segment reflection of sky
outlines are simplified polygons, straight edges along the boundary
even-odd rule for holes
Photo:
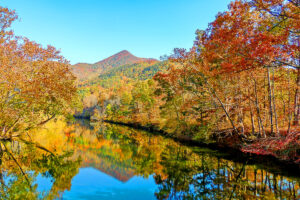
[[[53,183],[50,178],[45,177],[40,174],[37,177],[35,182],[33,183],[36,184],[37,184],[37,191],[44,193],[46,193],[50,191],[52,187]]]
[[[151,199],[155,199],[154,193],[155,193],[157,187],[154,180],[152,176],[147,179],[140,177],[132,177],[128,182],[124,183],[96,169],[88,167],[90,168],[81,168],[76,176],[72,180],[72,185],[70,191],[65,191],[62,199],[67,200],[81,200],[85,199],[94,200],[103,200],[107,199],[112,200],[122,199],[128,200],[135,199],[139,200],[140,199],[146,200]],[[37,180],[38,186],[38,191],[49,191],[52,185],[49,179],[43,178],[42,176],[38,176]]]

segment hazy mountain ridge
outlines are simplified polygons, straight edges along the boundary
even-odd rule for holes
[[[145,62],[154,63],[158,61],[156,59],[148,58],[140,58],[133,55],[129,52],[126,50],[124,50],[120,52],[100,61],[93,64],[83,63],[78,63],[72,66],[72,71],[76,77],[80,80],[86,80],[94,78],[98,76],[106,71],[115,67],[118,67],[124,65],[128,65],[136,63]]]

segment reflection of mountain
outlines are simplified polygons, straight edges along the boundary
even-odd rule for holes
[[[109,175],[117,179],[122,182],[126,182],[134,176],[135,171],[133,167],[132,160],[130,159],[122,160],[111,151],[111,149],[106,149],[100,148],[102,149],[98,149],[94,150],[94,149],[81,150],[77,152],[81,157],[82,159],[82,167],[92,167],[99,170],[104,173]]]
[[[126,182],[134,176],[136,171],[134,165],[132,158],[132,153],[131,144],[125,143],[126,144],[118,143],[113,138],[113,136],[102,137],[106,129],[102,130],[103,127],[96,124],[91,125],[89,120],[77,120],[72,123],[68,124],[73,126],[70,131],[73,135],[73,139],[71,135],[70,141],[76,148],[74,157],[82,157],[82,162],[81,167],[92,167],[100,171],[113,177],[122,182]]]

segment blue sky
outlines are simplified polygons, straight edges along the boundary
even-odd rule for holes
[[[192,46],[196,29],[205,29],[210,21],[211,23],[218,12],[226,10],[230,0],[118,0],[1,0],[0,5],[12,9],[16,10],[21,20],[12,24],[16,34],[28,37],[30,39],[44,45],[50,44],[61,50],[62,54],[73,64],[80,62],[94,63],[122,50],[127,50],[136,56],[158,58],[162,55],[170,54],[173,48],[179,47],[188,49]]]

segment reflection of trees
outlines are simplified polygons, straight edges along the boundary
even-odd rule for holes
[[[78,168],[80,164],[80,160],[73,161],[69,159],[72,154],[71,152],[67,152],[57,155],[51,152],[46,148],[31,142],[24,142],[18,141],[5,142],[1,141],[0,148],[0,199],[53,199],[58,197],[65,190],[70,188],[71,184],[71,180],[78,172]],[[38,191],[36,181],[38,175],[50,179],[52,183],[52,186],[50,190],[45,192]]]
[[[274,174],[264,170],[258,166],[252,165],[247,165],[247,163],[237,163],[214,156],[213,152],[201,151],[197,153],[190,148],[179,144],[171,140],[159,136],[149,135],[148,133],[121,126],[107,125],[100,134],[107,140],[111,140],[113,144],[118,144],[118,148],[122,150],[118,153],[131,155],[136,175],[147,177],[153,173],[156,182],[158,185],[158,190],[155,194],[158,199],[242,199],[255,199],[259,198],[274,199],[297,199],[299,196],[299,179],[294,179],[285,177],[279,174]]]
[[[156,182],[159,186],[159,190],[156,194],[157,199],[225,199],[255,199],[260,198],[275,199],[279,198],[288,199],[296,199],[297,195],[299,195],[299,180],[290,180],[287,178],[282,176],[269,173],[261,169],[259,171],[256,167],[240,163],[235,163],[212,156],[206,153],[196,155],[186,150],[178,148],[177,152],[172,146],[168,152],[170,153],[165,153],[161,163],[164,167],[164,171],[167,175],[167,179],[162,179],[160,174],[155,174],[155,178]]]
[[[92,128],[74,123],[59,129],[66,137],[60,144],[66,143],[69,149],[75,150],[71,160],[83,156],[82,166],[92,166],[125,182],[134,175],[142,176],[146,178],[152,174],[158,187],[155,193],[156,198],[161,199],[260,199],[297,199],[299,195],[299,179],[286,177],[279,174],[270,173],[260,166],[237,163],[224,159],[216,153],[203,148],[193,149],[168,139],[141,131],[122,126],[99,123],[94,123]],[[20,148],[10,148],[26,173],[31,184],[39,173],[46,177],[51,178],[54,182],[50,191],[45,196],[49,199],[56,197],[59,193],[70,187],[71,178],[77,173],[78,163],[66,160],[70,155],[61,153],[53,156],[44,149],[40,149],[40,145],[30,143],[26,145],[19,143]],[[16,178],[14,186],[9,186],[12,194],[24,191],[29,194],[30,189],[26,183],[25,178],[13,161],[7,162],[9,158],[7,152],[2,151],[5,165],[1,165],[1,175],[5,184],[9,174],[3,169],[10,169],[10,173]],[[33,195],[40,195],[32,184]],[[50,140],[60,143],[55,137]],[[17,152],[22,149],[22,155]],[[47,135],[48,141],[51,135]],[[56,131],[58,126],[54,125]],[[27,173],[31,171],[36,173]]]

